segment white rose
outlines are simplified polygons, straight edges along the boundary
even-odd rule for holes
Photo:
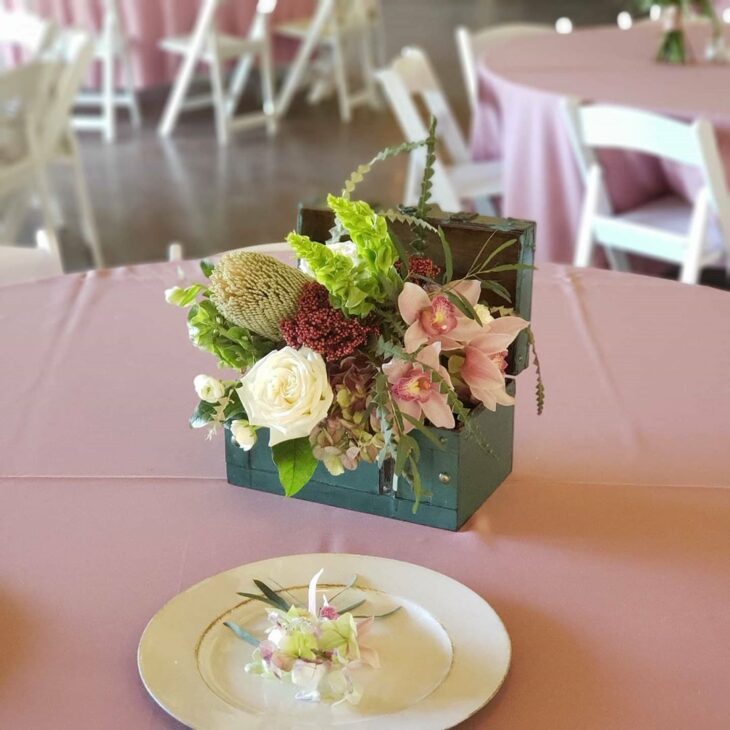
[[[216,403],[222,398],[225,393],[225,387],[221,381],[208,375],[200,374],[194,378],[194,388],[199,398],[204,401],[210,403]]]
[[[233,438],[244,451],[250,451],[256,443],[257,439],[256,430],[245,420],[235,420],[230,423],[230,428]]]
[[[289,346],[277,351],[273,351],[256,363],[243,378],[237,392],[251,425],[270,428],[269,446],[273,446],[281,442],[308,436],[316,424],[325,418],[333,399],[333,392],[328,380],[325,362],[319,354],[308,348],[295,349]]]
[[[360,264],[360,261],[356,245],[350,240],[345,241],[329,243],[325,244],[332,252],[343,255],[350,259],[354,265]],[[306,261],[302,260],[299,263],[299,267],[302,272],[310,276],[314,276],[313,272],[309,265]]]

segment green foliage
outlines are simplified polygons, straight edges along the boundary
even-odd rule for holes
[[[533,358],[536,370],[536,377],[537,381],[536,388],[536,394],[537,412],[539,416],[543,413],[545,402],[545,386],[542,377],[540,362],[536,348],[536,343],[534,334],[531,327],[527,328],[528,341],[533,353]]]
[[[251,634],[245,629],[234,623],[229,621],[226,621],[222,623],[231,630],[239,638],[253,646],[258,647],[260,642]]]
[[[426,140],[415,142],[407,142],[392,146],[386,148],[380,152],[369,162],[361,165],[353,172],[345,183],[341,196],[343,199],[350,199],[352,194],[358,185],[371,170],[376,163],[382,162],[399,155],[409,153],[426,144]]]
[[[317,281],[328,289],[333,304],[347,314],[363,317],[369,314],[376,306],[394,301],[402,287],[402,282],[395,268],[399,253],[390,236],[385,218],[376,214],[367,203],[330,195],[327,200],[342,230],[347,232],[357,249],[359,262],[356,266],[349,258],[296,233],[289,234],[287,240],[297,255],[308,263]]]
[[[437,122],[436,118],[432,116],[430,122],[429,133],[425,143],[426,149],[426,158],[419,199],[417,204],[415,217],[421,220],[425,220],[429,212],[429,208],[428,204],[430,200],[432,191],[432,179],[434,175],[434,167],[436,160],[436,132]],[[417,253],[424,253],[426,245],[425,235],[422,228],[416,228],[416,237],[412,245],[414,249]]]
[[[167,301],[171,304],[183,308],[187,308],[195,303],[199,295],[205,291],[205,287],[198,284],[194,284],[186,288],[175,287],[169,290],[166,294]]]
[[[279,473],[279,478],[286,495],[290,497],[296,494],[310,481],[319,463],[313,454],[311,445],[307,437],[282,442],[272,447],[272,455]]]
[[[195,346],[212,354],[218,358],[220,366],[233,368],[237,370],[245,370],[276,347],[276,344],[244,328],[234,325],[224,318],[209,299],[204,298],[190,309],[188,317],[188,330],[190,338]]]

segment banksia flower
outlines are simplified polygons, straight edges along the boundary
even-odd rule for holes
[[[242,251],[234,251],[224,255],[216,265],[210,277],[210,288],[211,300],[221,314],[230,322],[274,341],[281,341],[280,323],[284,320],[291,318],[296,312],[300,295],[304,286],[312,280],[297,269],[266,255]]]

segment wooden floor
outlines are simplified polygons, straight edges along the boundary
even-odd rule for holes
[[[275,138],[268,138],[263,129],[240,133],[228,148],[220,149],[215,141],[211,114],[204,111],[182,116],[176,135],[169,142],[158,139],[156,129],[166,91],[162,88],[143,95],[145,127],[135,132],[123,121],[118,142],[109,146],[93,135],[82,135],[82,150],[107,266],[164,259],[167,245],[174,240],[182,243],[187,257],[198,257],[238,246],[280,240],[294,226],[297,204],[337,190],[351,170],[383,147],[402,138],[388,110],[358,109],[351,125],[340,124],[334,101],[311,107],[302,102],[295,105]],[[613,22],[622,0],[384,0],[390,56],[404,45],[420,45],[429,52],[456,110],[465,122],[464,93],[453,38],[453,28],[461,23],[476,28],[497,22],[513,21],[552,22],[561,15],[568,15],[578,24]],[[394,162],[374,173],[363,187],[363,196],[386,204],[400,202],[404,171],[402,162]],[[89,258],[80,242],[70,194],[70,181],[57,177],[57,186],[70,213],[63,241],[67,270],[89,267]]]

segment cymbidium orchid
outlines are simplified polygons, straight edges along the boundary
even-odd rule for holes
[[[466,342],[479,333],[480,325],[477,321],[466,316],[460,311],[447,294],[461,298],[473,307],[478,303],[481,290],[480,282],[476,280],[463,280],[450,283],[446,289],[438,289],[430,293],[420,286],[410,282],[405,283],[398,299],[398,307],[403,320],[409,325],[404,338],[406,352],[415,352],[421,345],[439,342],[444,351],[458,349]]]
[[[464,347],[464,359],[460,369],[460,377],[469,388],[473,399],[478,401],[493,412],[498,404],[506,406],[513,405],[515,399],[507,393],[504,371],[506,367],[507,349],[521,331],[528,326],[528,322],[518,317],[509,316],[491,320],[481,328],[481,332]]]
[[[440,364],[441,344],[436,342],[421,349],[413,362],[396,358],[383,365],[383,370],[389,383],[392,396],[400,411],[418,421],[424,416],[436,427],[451,429],[456,426],[452,410],[448,403],[447,395],[441,392],[441,383],[438,378],[433,378],[436,373],[451,388],[451,380],[447,370]],[[403,431],[407,433],[415,426],[406,420]]]

